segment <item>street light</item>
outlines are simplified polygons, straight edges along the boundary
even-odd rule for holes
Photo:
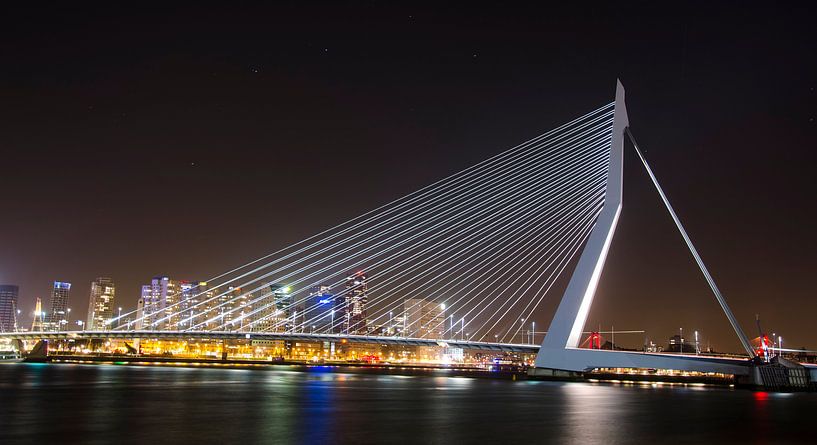
[[[117,324],[117,328],[120,328],[121,326],[121,317],[122,307],[119,307],[118,310]]]
[[[683,353],[683,342],[684,344],[683,337],[683,327],[679,328],[680,335],[679,336],[679,342],[680,344],[679,348],[680,353]]]
[[[695,342],[696,354],[697,356],[700,352],[698,336],[698,330],[694,331],[695,338]]]
[[[531,344],[535,344],[535,321],[533,321],[532,324],[532,335]]]

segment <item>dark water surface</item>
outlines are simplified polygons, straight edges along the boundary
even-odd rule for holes
[[[440,374],[411,377],[321,370],[291,371],[281,367],[262,370],[50,364],[0,364],[0,444],[35,443],[127,444],[200,443],[282,444],[293,443],[449,443],[694,444],[817,443],[817,393],[780,394],[718,388],[649,386],[519,381],[449,377]]]

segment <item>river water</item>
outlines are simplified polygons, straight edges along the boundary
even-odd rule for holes
[[[322,368],[301,371],[280,367],[241,369],[104,365],[30,364],[0,364],[0,444],[166,444],[282,444],[367,443],[468,444],[473,443],[532,444],[708,444],[817,443],[817,393],[782,394],[713,387],[542,382],[445,376],[443,371],[417,376],[386,375]]]

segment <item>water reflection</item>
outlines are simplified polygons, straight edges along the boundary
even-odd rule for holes
[[[721,389],[497,380],[442,376],[438,374],[403,376],[317,368],[307,372],[272,367],[261,370],[89,365],[1,365],[0,376],[0,444],[29,443],[132,443],[136,444],[181,443],[523,443],[791,443],[810,436],[810,416],[817,403],[817,394],[776,394]]]

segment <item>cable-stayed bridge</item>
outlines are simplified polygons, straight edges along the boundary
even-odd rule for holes
[[[579,372],[593,368],[661,368],[747,375],[757,354],[732,313],[630,133],[623,88],[618,83],[615,100],[543,134],[405,196],[258,259],[186,288],[158,279],[140,301],[138,310],[112,318],[104,330],[93,332],[6,333],[1,336],[20,338],[153,338],[254,339],[374,342],[385,344],[454,346],[468,349],[538,353],[536,367],[546,374]],[[580,340],[622,208],[624,138],[628,137],[748,357],[742,360],[580,348]],[[546,298],[561,300],[549,328],[537,330],[532,320]]]

